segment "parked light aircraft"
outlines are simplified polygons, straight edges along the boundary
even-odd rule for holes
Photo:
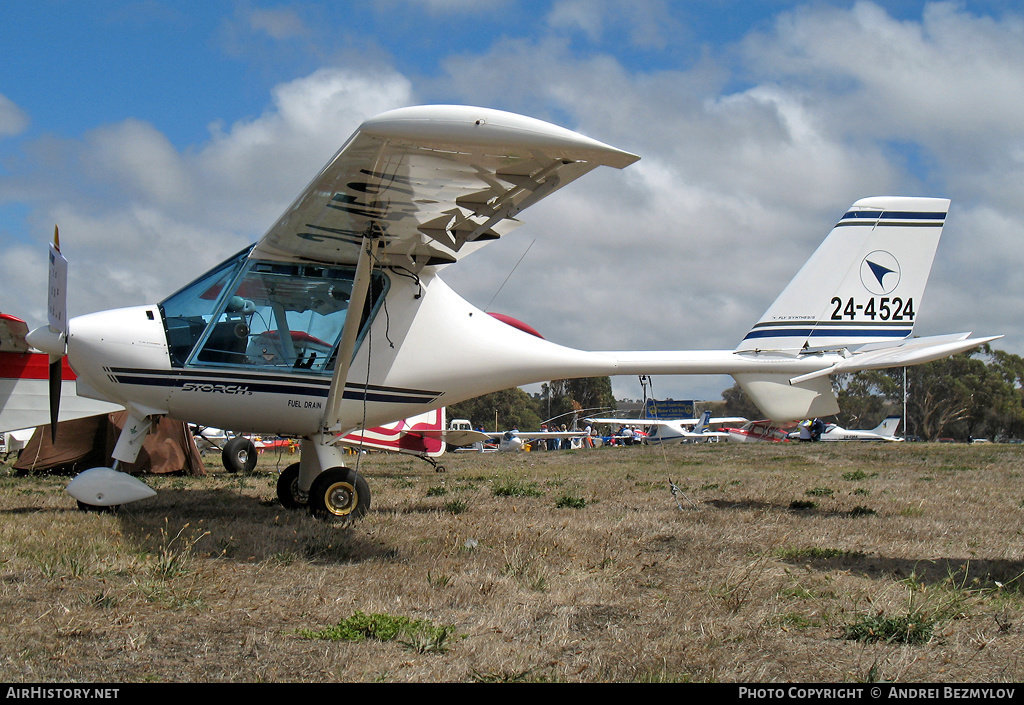
[[[435,457],[443,453],[446,447],[483,446],[483,444],[494,444],[494,450],[505,452],[513,452],[521,450],[526,445],[536,440],[581,438],[586,435],[584,431],[573,431],[555,432],[549,431],[523,432],[516,429],[500,432],[491,432],[473,429],[469,419],[454,419],[447,429],[441,430],[434,428],[411,428],[407,431],[401,430],[402,435],[396,436],[397,445],[407,446],[401,448],[378,446],[382,449],[397,450],[423,456],[418,447],[415,438],[418,436],[438,442],[440,450],[434,453]],[[361,437],[356,433],[347,437],[346,442],[357,441]],[[400,441],[406,432],[413,438],[412,443]],[[404,422],[399,422],[400,429]]]
[[[522,432],[516,429],[504,432],[485,432],[489,437],[497,442],[497,450],[504,452],[513,452],[521,450],[526,445],[538,441],[573,439],[584,438],[587,434],[582,430],[571,431],[552,431]]]
[[[834,423],[826,423],[824,430],[819,436],[818,441],[903,441],[903,438],[894,436],[902,417],[896,415],[889,415],[880,424],[873,429],[868,430],[854,429],[845,429]],[[793,439],[800,438],[800,431],[789,432],[789,438]]]
[[[46,354],[32,351],[25,340],[28,330],[27,324],[21,319],[9,314],[0,313],[0,432],[14,432],[22,447],[31,436],[36,426],[46,423],[49,418],[50,396],[50,378],[53,371],[49,369],[49,360]],[[78,396],[73,385],[63,385],[60,389],[60,420],[64,421],[118,411],[123,408],[119,405]],[[64,359],[59,368],[60,378],[66,381],[75,381],[75,373]]]
[[[636,426],[644,426],[647,430],[646,443],[651,444],[695,442],[729,440],[730,434],[726,431],[712,431],[709,426],[727,423],[745,423],[747,419],[740,417],[720,417],[712,418],[710,410],[706,410],[699,419],[679,419],[673,420],[648,418],[640,419],[602,418],[587,419],[593,423],[621,424],[626,423]]]
[[[493,318],[455,294],[439,277],[440,270],[511,230],[519,212],[601,165],[624,169],[639,157],[549,123],[500,111],[464,106],[425,106],[397,109],[365,121],[261,239],[159,303],[67,318],[64,297],[67,262],[56,246],[51,247],[49,322],[28,334],[30,345],[49,354],[55,384],[65,355],[77,375],[77,395],[124,406],[130,415],[113,453],[115,465],[133,460],[154,418],[165,415],[203,425],[301,438],[300,461],[282,472],[277,493],[285,507],[307,506],[317,516],[346,519],[362,515],[371,503],[364,477],[347,466],[335,435],[388,423],[489,392],[550,379],[612,375],[731,374],[768,418],[790,420],[838,412],[829,374],[917,364],[965,351],[995,338],[964,335],[911,338],[949,202],[941,198],[875,197],[856,201],[782,294],[734,350],[653,352],[585,352],[543,340]],[[111,468],[95,468],[77,476],[67,490],[85,506],[116,506],[150,494],[148,486]]]
[[[739,427],[723,427],[722,431],[729,433],[731,442],[787,442],[789,438],[789,430],[794,424],[788,423],[779,424],[770,420],[757,420],[748,422]]]

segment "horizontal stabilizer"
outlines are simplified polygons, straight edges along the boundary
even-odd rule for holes
[[[835,374],[922,364],[970,350],[1002,337],[1003,336],[989,336],[977,338],[970,338],[970,333],[916,338],[906,340],[899,344],[882,347],[871,345],[854,352],[852,356],[837,362],[834,366],[808,374],[794,377],[789,381],[794,384],[799,384],[815,378]]]

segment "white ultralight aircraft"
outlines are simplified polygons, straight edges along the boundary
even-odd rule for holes
[[[600,165],[624,169],[639,157],[549,123],[501,111],[463,106],[425,106],[397,109],[365,121],[261,239],[159,303],[65,318],[64,290],[67,264],[57,248],[51,248],[50,323],[29,333],[30,345],[49,354],[56,381],[64,355],[77,374],[77,395],[125,406],[130,416],[113,452],[114,464],[133,461],[154,417],[166,415],[200,425],[300,438],[300,460],[280,474],[277,494],[285,507],[308,507],[315,516],[346,519],[363,515],[371,503],[366,479],[347,466],[336,436],[389,423],[489,392],[550,379],[629,374],[731,374],[768,418],[790,420],[837,413],[829,374],[922,363],[972,348],[995,338],[970,338],[968,334],[916,339],[911,336],[949,202],[945,199],[877,197],[856,202],[768,311],[733,351],[590,352],[562,347],[493,318],[455,294],[438,276],[441,269],[511,230],[520,211]],[[89,469],[71,481],[67,491],[85,507],[115,506],[150,495],[150,488],[114,468]]]
[[[903,441],[904,439],[895,435],[897,429],[901,420],[901,416],[895,415],[889,415],[879,425],[872,429],[845,429],[834,423],[826,423],[824,429],[818,438],[819,441]],[[788,433],[790,439],[800,439],[803,432],[799,430]],[[811,422],[806,421],[801,423],[801,427]]]
[[[503,452],[515,452],[521,450],[524,446],[538,441],[583,439],[587,436],[586,432],[581,430],[569,431],[549,431],[523,432],[516,429],[503,432],[485,432],[490,438],[497,443],[497,450]]]
[[[666,419],[644,418],[640,419],[604,418],[593,418],[587,419],[593,423],[624,424],[643,427],[648,430],[644,442],[649,444],[703,442],[712,442],[730,439],[730,434],[726,431],[713,431],[710,426],[728,423],[745,423],[748,419],[741,417],[711,417],[711,410],[706,410],[699,419]]]

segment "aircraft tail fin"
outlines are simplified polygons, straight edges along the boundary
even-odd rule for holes
[[[378,427],[354,431],[337,440],[339,444],[355,448],[366,448],[411,454],[429,457],[437,457],[445,452],[446,446],[443,436],[446,414],[445,406],[437,409],[405,419]]]
[[[892,342],[909,337],[912,333],[949,205],[949,199],[905,197],[873,197],[857,200],[843,216],[795,277],[740,343],[736,351],[776,351],[795,352],[820,349],[833,349],[884,341]]]
[[[692,430],[692,432],[697,434],[704,433],[707,429],[711,416],[711,410],[705,410],[697,423]]]
[[[872,430],[872,432],[881,435],[890,437],[895,436],[896,431],[901,421],[901,417],[896,415],[892,415],[886,417],[879,425]]]

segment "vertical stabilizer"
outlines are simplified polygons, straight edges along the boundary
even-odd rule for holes
[[[881,435],[890,437],[894,437],[901,420],[901,416],[888,416],[871,432]]]
[[[693,427],[693,432],[699,434],[704,433],[707,429],[711,416],[711,410],[705,410],[701,416],[699,422]]]
[[[904,197],[872,197],[857,201],[844,215],[796,276],[741,342],[737,351],[779,351],[796,352],[809,349],[838,348],[876,342],[900,340],[911,335],[949,205],[948,199]]]

